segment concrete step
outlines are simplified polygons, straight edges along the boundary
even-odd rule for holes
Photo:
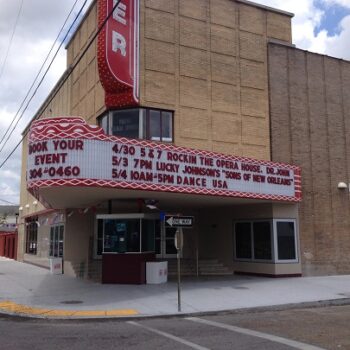
[[[100,283],[102,279],[102,261],[100,260],[89,261],[88,275],[88,279],[94,282],[96,282]]]
[[[219,275],[217,276],[224,275],[230,275],[234,273],[232,271],[219,261],[216,259],[203,259],[198,262],[198,271],[199,275],[204,276],[209,275],[207,276]],[[184,275],[194,276],[197,274],[196,261],[187,259],[181,259],[181,274]],[[177,260],[168,260],[168,275],[173,276],[177,274]]]

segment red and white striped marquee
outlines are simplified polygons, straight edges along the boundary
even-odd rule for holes
[[[144,190],[190,194],[297,202],[301,201],[301,181],[300,168],[296,166],[222,154],[141,140],[134,140],[106,135],[100,127],[89,125],[80,117],[61,117],[40,120],[32,123],[29,136],[27,170],[27,188],[37,197],[40,188],[58,186],[103,187],[136,190]]]

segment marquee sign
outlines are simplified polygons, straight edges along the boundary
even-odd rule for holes
[[[82,118],[53,118],[36,121],[32,125],[29,137],[27,171],[27,187],[35,195],[40,187],[59,186],[79,186],[100,187],[171,192],[245,198],[265,199],[297,202],[301,200],[301,185],[300,168],[296,166],[227,155],[146,141],[129,139],[106,135],[100,127],[86,124]]]
[[[139,101],[139,0],[121,0],[118,4],[117,0],[98,0],[98,19],[99,27],[101,27],[109,14],[113,11],[113,13],[104,26],[98,37],[98,65],[100,80],[105,92],[105,103],[108,108],[138,105]]]

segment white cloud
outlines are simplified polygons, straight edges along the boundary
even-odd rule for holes
[[[328,14],[325,7],[336,4],[350,9],[350,0],[322,0],[323,9],[316,6],[320,1],[310,0],[255,0],[255,2],[294,13],[295,15],[292,21],[293,39],[293,43],[299,48],[319,53],[350,60],[349,39],[349,31],[350,27],[348,19],[344,18],[340,24],[340,31],[339,35],[331,36],[324,29],[315,35],[315,30],[321,22],[322,18]]]
[[[350,8],[350,0],[322,0],[328,5],[339,5],[345,7]]]
[[[52,1],[42,0],[24,1],[22,10],[9,53],[0,81],[0,140],[17,112],[32,83],[49,51],[75,1],[71,0]],[[0,154],[0,165],[21,138],[21,133],[29,121],[33,116],[66,68],[66,54],[63,46],[42,85],[37,92],[6,146]],[[0,198],[5,200],[18,202],[19,182],[21,163],[21,146],[0,171]],[[5,60],[5,56],[21,0],[0,0],[0,71]],[[79,0],[65,30],[67,30],[84,1]]]
[[[343,18],[340,24],[341,31],[339,35],[331,36],[327,36],[323,33],[323,40],[322,44],[324,47],[324,53],[330,56],[341,58],[349,60],[350,58],[350,16],[348,16]]]

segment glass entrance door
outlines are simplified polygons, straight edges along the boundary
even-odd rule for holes
[[[169,258],[176,257],[177,251],[176,247],[175,246],[175,238],[176,228],[165,228],[165,256],[163,257]]]
[[[163,222],[158,221],[159,225],[160,226],[156,228],[155,235],[155,239],[156,253],[158,258],[175,258],[177,253],[177,250],[175,246],[174,239],[176,231],[176,228],[166,228]]]
[[[50,248],[49,252],[49,256],[52,257],[63,257],[63,243],[64,239],[63,234],[64,236],[64,226],[62,225],[55,225],[50,227],[50,244],[49,248]]]

